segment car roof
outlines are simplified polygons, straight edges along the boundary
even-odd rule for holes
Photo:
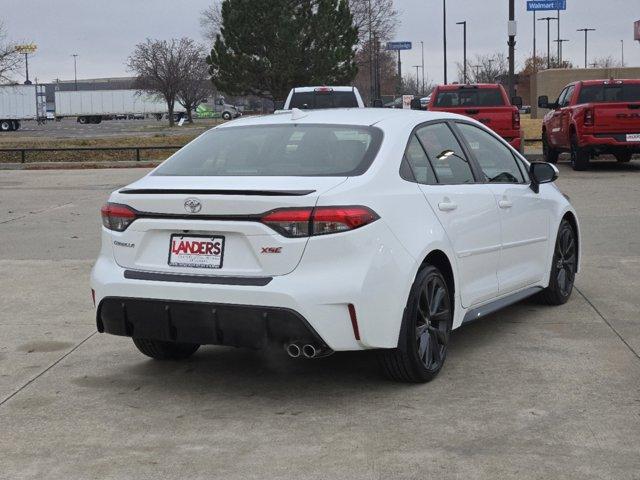
[[[490,88],[499,88],[501,84],[493,83],[477,83],[475,84],[455,84],[439,85],[436,87],[440,90],[456,90],[470,88],[477,88],[481,89]]]
[[[323,86],[316,86],[294,87],[292,90],[297,93],[313,92],[319,89],[330,89],[334,91],[352,91],[357,90],[356,87],[350,86],[332,86],[327,85]]]
[[[612,84],[625,83],[632,84],[636,84],[640,83],[640,79],[602,79],[600,80],[583,80],[581,83],[588,86],[593,85]],[[573,83],[578,83],[577,81]]]
[[[407,124],[416,124],[441,119],[461,118],[468,119],[459,115],[442,112],[432,112],[423,110],[368,108],[339,108],[334,109],[300,110],[296,109],[290,110],[282,110],[275,114],[259,116],[246,117],[225,123],[215,128],[225,128],[238,126],[268,125],[297,123],[314,124],[324,124],[364,126],[372,126],[386,121],[395,122],[403,122]]]

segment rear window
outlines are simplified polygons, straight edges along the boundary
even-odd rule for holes
[[[358,108],[358,103],[354,91],[327,91],[325,92],[294,92],[289,106],[290,108],[309,109],[344,108]]]
[[[578,103],[599,103],[622,102],[640,102],[640,84],[620,84],[606,85],[591,85],[582,87],[579,96]]]
[[[477,89],[463,88],[458,90],[447,90],[438,92],[435,102],[435,106],[444,108],[451,107],[478,107],[501,106],[505,105],[504,99],[501,90],[497,88],[487,88]]]
[[[383,137],[381,130],[371,127],[308,124],[304,125],[269,125],[234,127],[212,129],[174,154],[155,171],[153,175],[170,176],[349,176],[360,175],[368,169],[376,155]]]

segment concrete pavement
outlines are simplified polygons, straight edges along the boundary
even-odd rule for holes
[[[291,361],[281,352],[255,352],[223,347],[203,347],[191,360],[181,363],[156,363],[139,354],[128,339],[96,334],[87,278],[99,246],[99,208],[110,191],[143,175],[145,170],[0,171],[0,377],[0,479],[168,478],[223,479],[311,478],[362,479],[430,478],[463,479],[640,479],[640,231],[640,161],[627,164],[597,163],[592,171],[577,173],[561,163],[560,188],[569,194],[581,217],[584,241],[584,263],[575,294],[566,306],[551,308],[527,301],[455,332],[445,369],[433,383],[414,386],[390,383],[379,376],[372,354],[338,354],[319,361]]]

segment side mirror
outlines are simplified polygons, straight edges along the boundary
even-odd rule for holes
[[[522,97],[518,96],[514,96],[511,100],[512,105],[516,106],[519,109],[521,109],[523,105],[523,101]]]
[[[529,173],[531,180],[531,188],[535,193],[539,193],[539,185],[554,182],[558,178],[559,172],[555,165],[544,162],[533,162],[530,166]]]
[[[383,108],[383,103],[381,99],[375,99],[374,101],[373,99],[372,107],[375,108]]]
[[[550,109],[548,96],[544,95],[539,97],[538,98],[538,107],[544,109]]]
[[[276,100],[278,101],[274,101],[274,110],[281,110],[284,108],[284,104],[285,102],[281,100]]]
[[[413,110],[422,110],[422,107],[421,102],[419,98],[415,98],[411,100],[410,107]]]

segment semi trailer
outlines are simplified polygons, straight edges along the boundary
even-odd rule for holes
[[[96,90],[92,91],[55,91],[55,115],[57,120],[66,117],[76,117],[78,122],[82,124],[93,123],[99,123],[108,118],[136,118],[150,116],[160,119],[168,113],[167,103],[162,98],[140,92],[136,90]],[[185,109],[176,102],[174,106],[174,114],[184,113]]]
[[[25,120],[38,120],[38,104],[35,85],[4,85],[0,87],[0,132],[7,132],[17,130],[21,127],[21,122]]]

